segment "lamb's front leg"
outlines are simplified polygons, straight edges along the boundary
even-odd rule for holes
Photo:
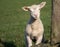
[[[35,45],[37,45],[41,43],[42,41],[43,35],[40,35],[37,40]]]
[[[32,45],[32,41],[30,37],[30,36],[27,35],[26,37],[27,41],[27,47],[31,47]]]

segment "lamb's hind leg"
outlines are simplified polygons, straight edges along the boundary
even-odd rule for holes
[[[26,36],[26,40],[27,38],[26,43],[27,41],[26,47],[31,47],[32,45],[32,41],[30,37],[31,36]]]
[[[43,35],[42,35],[38,37],[35,45],[37,45],[41,43],[42,41]]]

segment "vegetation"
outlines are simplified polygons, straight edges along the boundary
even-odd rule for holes
[[[50,37],[49,36],[50,36],[50,31],[52,30],[50,28],[51,27],[51,0],[0,0],[0,38],[1,40],[0,40],[0,47],[4,47],[5,46],[5,47],[12,47],[13,44],[13,47],[24,47],[25,46],[25,41],[24,41],[24,30],[25,30],[25,27],[27,22],[30,16],[29,16],[29,13],[28,12],[24,12],[21,8],[24,6],[27,6],[27,5],[38,4],[41,3],[42,1],[46,1],[47,3],[46,6],[41,10],[41,19],[43,21],[44,27],[45,28],[45,33],[44,34],[45,34],[45,39],[49,39]],[[1,43],[3,43],[1,44]],[[2,45],[3,44],[3,45]]]

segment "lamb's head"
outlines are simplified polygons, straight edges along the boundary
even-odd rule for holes
[[[37,5],[27,6],[22,7],[23,10],[28,11],[29,11],[31,16],[35,19],[39,18],[40,16],[40,12],[41,8],[43,8],[45,6],[46,2],[43,2]]]

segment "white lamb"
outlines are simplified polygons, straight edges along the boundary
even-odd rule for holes
[[[44,29],[42,22],[40,18],[40,12],[41,8],[43,8],[45,6],[46,2],[43,2],[37,5],[27,6],[22,7],[23,10],[28,11],[30,12],[30,16],[31,16],[29,21],[26,27],[25,33],[26,43],[26,47],[31,47],[32,45],[32,41],[36,40],[35,41],[35,45],[37,45],[41,43],[43,37]]]

